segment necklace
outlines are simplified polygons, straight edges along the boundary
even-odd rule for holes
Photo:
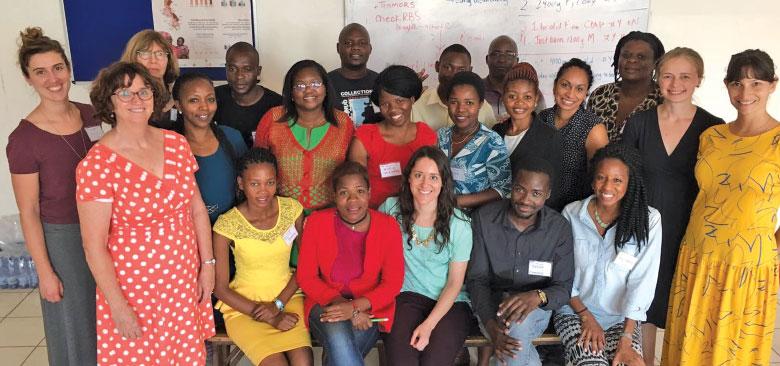
[[[454,132],[453,135],[453,139],[452,143],[455,144],[461,144],[465,142],[470,138],[472,134],[476,132],[476,131],[479,127],[479,124],[476,124],[473,129],[469,132],[465,136],[462,140],[456,142],[454,139]]]
[[[350,226],[351,230],[355,231],[356,226],[362,222],[368,217],[369,213],[367,211],[366,213],[363,217],[358,220],[354,222],[350,222],[346,220],[340,215],[338,215],[340,220],[344,223]]]
[[[76,150],[59,131],[53,124],[52,128],[57,134],[67,145],[73,152],[80,161],[86,156],[87,152],[86,143],[84,137],[84,132],[83,127],[79,129],[79,135],[81,138],[82,145],[84,153],[83,155],[79,154]]]
[[[427,247],[431,240],[433,240],[434,236],[434,230],[431,230],[431,231],[427,237],[423,240],[419,240],[417,235],[417,231],[413,225],[411,232],[411,237],[413,241],[414,241],[416,245]]]
[[[597,223],[602,229],[606,229],[608,228],[610,224],[605,223],[601,218],[595,205],[595,203],[593,207],[594,215],[595,219]]]

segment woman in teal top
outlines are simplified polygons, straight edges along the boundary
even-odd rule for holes
[[[448,158],[436,147],[426,146],[419,149],[413,154],[403,172],[403,179],[399,197],[391,197],[380,206],[379,210],[394,216],[398,220],[403,236],[405,267],[403,288],[396,299],[396,309],[392,331],[384,339],[388,357],[391,365],[451,365],[462,346],[469,331],[472,316],[463,284],[472,245],[472,235],[470,222],[467,216],[457,208]]]

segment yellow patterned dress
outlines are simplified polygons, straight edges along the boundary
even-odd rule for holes
[[[291,239],[296,219],[301,215],[303,208],[296,200],[284,197],[278,197],[279,215],[275,226],[268,230],[259,230],[249,223],[237,208],[233,208],[218,218],[213,228],[215,232],[233,241],[232,249],[235,257],[236,269],[235,277],[229,284],[230,288],[252,301],[273,301],[284,288],[293,274],[289,265],[292,241],[286,243],[285,238]],[[290,299],[285,307],[285,311],[298,314],[299,320],[293,329],[283,332],[264,322],[259,322],[221,302],[217,303],[215,307],[223,313],[227,334],[255,365],[270,355],[303,347],[311,347],[310,337],[304,323],[303,314],[303,297],[299,292]]]
[[[694,204],[689,224],[681,245],[670,299],[661,365],[675,366],[744,365],[767,365],[770,360],[777,304],[776,297],[779,285],[777,249],[774,234],[777,227],[777,213],[780,206],[780,126],[753,137],[739,137],[730,132],[728,125],[719,125],[710,128],[701,135],[698,161],[694,170],[700,189]]]

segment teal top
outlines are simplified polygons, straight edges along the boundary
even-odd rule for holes
[[[473,237],[470,221],[465,213],[455,208],[455,213],[450,220],[450,239],[440,253],[434,240],[426,246],[418,245],[413,241],[410,248],[408,235],[402,230],[405,265],[404,281],[401,291],[411,291],[435,300],[438,299],[447,282],[450,262],[467,262],[470,258]],[[399,212],[398,197],[390,197],[379,207],[379,211],[383,212],[395,217]],[[433,229],[432,227],[423,227],[412,225],[419,239],[427,238]],[[456,299],[456,302],[470,302],[464,286]]]

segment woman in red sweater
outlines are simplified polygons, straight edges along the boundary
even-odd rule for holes
[[[305,319],[315,337],[320,341],[328,355],[327,365],[349,366],[354,365],[363,365],[363,359],[379,337],[379,332],[390,332],[395,308],[395,299],[403,284],[404,264],[400,228],[392,217],[368,208],[370,193],[368,175],[364,166],[354,162],[346,162],[335,169],[332,178],[336,208],[319,211],[308,217],[303,233],[297,275],[298,282],[305,295]]]

